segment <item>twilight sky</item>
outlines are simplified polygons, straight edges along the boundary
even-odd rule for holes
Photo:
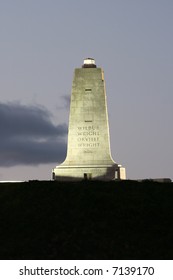
[[[74,68],[81,67],[84,58],[89,57],[95,58],[97,66],[104,68],[107,96],[112,156],[116,162],[126,167],[128,179],[168,177],[173,179],[173,73],[173,0],[167,0],[69,0],[0,0],[0,180],[14,180],[51,179],[51,169],[64,160],[66,153],[67,132],[69,111],[69,102]]]

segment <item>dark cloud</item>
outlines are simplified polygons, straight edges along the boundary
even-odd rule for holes
[[[0,103],[0,166],[13,166],[21,164],[25,165],[29,164],[32,165],[37,164],[58,162],[62,161],[65,157],[66,151],[66,145],[67,125],[65,124],[54,125],[51,119],[51,115],[45,108],[41,107],[31,106],[27,106],[15,103],[8,103],[6,104]]]

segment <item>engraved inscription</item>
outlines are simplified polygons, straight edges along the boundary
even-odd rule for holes
[[[77,129],[77,137],[78,147],[81,148],[98,148],[100,144],[99,137],[100,132],[99,131],[99,126],[91,125],[85,126],[78,126]],[[85,151],[86,153],[86,150]]]
[[[80,136],[98,136],[100,133],[97,131],[98,132],[94,131],[90,131],[88,132],[77,132],[77,135]]]
[[[100,144],[98,143],[81,143],[77,145],[79,146],[77,147],[88,148],[95,148],[99,147]]]
[[[99,141],[99,137],[78,137],[77,140],[79,142],[98,142]]]
[[[90,125],[88,126],[78,126],[78,130],[80,131],[84,131],[85,129],[85,131],[88,130],[86,131],[91,130],[99,130],[99,126],[97,125],[98,126]]]

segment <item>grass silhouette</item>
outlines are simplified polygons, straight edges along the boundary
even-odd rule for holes
[[[0,184],[0,259],[14,260],[17,259],[46,259],[119,259],[173,259],[173,247],[172,243],[173,235],[173,183],[160,183],[148,181],[144,182],[131,181],[105,182],[88,181],[72,183],[65,183],[50,181],[31,181],[20,183],[4,183]]]

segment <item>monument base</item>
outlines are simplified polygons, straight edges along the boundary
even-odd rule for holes
[[[91,180],[99,180],[103,181],[120,180],[126,179],[125,168],[124,169],[121,165],[115,164],[111,165],[107,165],[93,166],[74,166],[60,165],[53,169],[52,174],[53,180],[62,181],[72,181]]]

